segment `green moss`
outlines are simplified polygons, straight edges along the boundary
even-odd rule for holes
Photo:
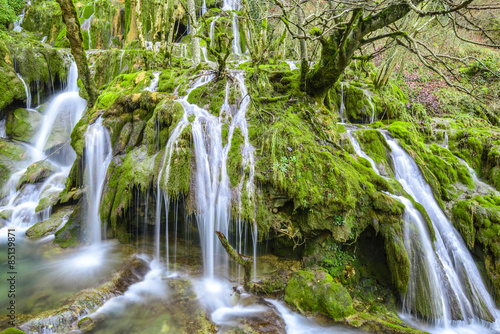
[[[26,171],[19,180],[16,188],[19,190],[23,185],[41,182],[50,176],[54,172],[56,171],[56,167],[47,161],[43,161],[39,162],[36,162],[29,166]]]
[[[300,270],[289,280],[285,292],[285,301],[291,306],[302,312],[308,312],[319,313],[338,321],[351,315],[355,312],[352,305],[352,300],[347,290],[341,284],[334,282],[332,277],[327,273],[321,270]]]
[[[73,211],[74,207],[67,207],[57,210],[56,212],[52,213],[49,219],[39,222],[32,226],[26,231],[26,235],[30,238],[40,238],[49,234],[54,231],[66,220],[67,220],[72,211]]]
[[[242,154],[241,152],[244,139],[240,129],[238,127],[234,132],[232,137],[230,150],[229,151],[227,161],[227,171],[232,187],[236,187],[240,183],[242,166]]]
[[[34,135],[37,131],[41,121],[41,116],[37,112],[26,110],[28,109],[19,108],[9,115],[6,125],[6,134],[11,138],[26,142],[30,142]]]

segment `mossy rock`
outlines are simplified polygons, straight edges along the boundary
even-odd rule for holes
[[[322,270],[300,270],[292,276],[287,285],[285,292],[285,301],[291,306],[302,312],[307,312],[318,313],[339,321],[355,313],[352,303],[352,299],[347,290],[340,284],[335,282],[329,274]]]
[[[49,219],[39,222],[32,226],[26,231],[26,235],[30,238],[40,238],[45,236],[56,230],[64,221],[68,219],[69,216],[74,209],[74,207],[66,207],[60,209],[56,212],[51,215]]]
[[[25,332],[16,328],[8,328],[0,332],[0,334],[26,334]]]
[[[82,225],[85,225],[84,216],[84,211],[86,204],[86,198],[84,195],[79,201],[72,213],[71,213],[67,222],[64,226],[55,233],[54,243],[59,245],[63,248],[74,247],[86,242],[87,237],[84,232],[86,228]]]
[[[17,102],[26,101],[26,96],[24,86],[17,76],[14,67],[14,60],[9,50],[0,37],[0,90],[2,93],[0,96],[0,115],[4,114],[8,107]]]
[[[22,186],[26,184],[32,184],[43,181],[51,175],[57,170],[57,167],[52,164],[46,160],[42,161],[36,162],[29,166],[24,174],[23,174],[18,183],[16,189],[20,190]]]
[[[18,140],[26,142],[31,142],[39,127],[42,119],[41,115],[34,111],[28,110],[23,108],[19,108],[9,115],[7,119],[6,128],[6,133],[8,137]]]

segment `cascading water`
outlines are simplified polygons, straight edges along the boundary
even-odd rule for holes
[[[87,170],[87,183],[89,187],[87,197],[88,206],[87,215],[87,222],[90,244],[99,244],[101,241],[101,222],[99,212],[100,202],[108,166],[111,161],[112,155],[111,143],[107,129],[102,124],[102,120],[100,117],[97,121],[89,126],[85,136],[85,158]]]
[[[435,200],[430,187],[425,180],[414,160],[391,138],[384,134],[386,139],[392,150],[392,155],[394,162],[396,179],[400,182],[403,187],[418,203],[422,204],[432,221],[436,239],[434,244],[438,268],[434,269],[438,276],[438,286],[431,286],[437,292],[430,295],[428,300],[420,298],[419,303],[426,302],[426,307],[441,305],[439,310],[428,315],[430,319],[434,319],[434,323],[441,328],[447,328],[455,324],[470,324],[481,320],[494,321],[498,318],[498,313],[493,300],[487,290],[471,255],[461,237],[451,224]],[[406,300],[413,297],[417,301],[418,296],[407,296]],[[410,309],[410,313],[414,313],[416,309]],[[426,247],[423,240],[421,246]]]
[[[345,111],[344,98],[344,89],[343,91],[344,84],[345,83],[341,82],[341,96],[340,107],[339,114],[341,122],[341,123],[345,123],[344,115]]]
[[[241,55],[242,53],[240,44],[240,40],[239,23],[238,17],[235,11],[240,10],[241,5],[239,0],[224,0],[222,10],[227,11],[233,11],[232,30],[233,36],[232,49],[232,53],[236,55]]]
[[[349,129],[347,129],[346,128],[348,137],[350,140],[357,155],[358,155],[364,158],[369,161],[372,166],[372,167],[377,174],[380,175],[380,172],[374,160],[365,153],[361,148],[359,143],[356,138],[351,134],[353,130]]]
[[[93,3],[93,12],[81,25],[82,32],[83,31],[87,31],[88,35],[88,49],[91,49],[92,47],[91,30],[91,26],[92,20],[94,16],[95,12],[95,4],[96,0]]]
[[[30,89],[27,85],[23,78],[22,77],[19,73],[16,73],[18,77],[21,81],[23,84],[25,89],[26,99],[26,109],[31,109],[31,93]]]
[[[203,1],[201,12],[203,16],[207,11],[207,9],[206,0],[203,0]]]
[[[145,91],[156,92],[157,88],[158,88],[159,76],[161,73],[161,71],[154,71],[153,74],[154,77],[153,78],[151,81],[150,86],[147,87],[143,90]]]
[[[297,64],[296,66],[297,62],[297,61],[286,60],[285,62],[289,65],[290,70],[293,70],[291,71],[298,69]]]
[[[214,43],[215,25],[218,18],[219,17],[215,17],[211,22],[210,27],[210,46],[213,47]]]
[[[24,20],[25,16],[25,8],[23,8],[22,12],[18,17],[18,18],[14,23],[13,31],[20,32],[21,32],[23,28],[21,26]]]
[[[26,145],[30,158],[21,166],[19,171],[14,173],[4,188],[7,195],[3,200],[4,205],[0,206],[0,211],[12,212],[6,226],[12,226],[25,230],[37,222],[48,218],[47,216],[50,212],[50,208],[40,212],[35,212],[41,198],[61,192],[64,187],[64,181],[70,170],[74,157],[74,152],[66,145],[71,152],[66,159],[58,159],[54,156],[46,156],[44,150],[56,122],[64,124],[68,128],[67,137],[63,139],[69,141],[70,130],[75,126],[86,106],[86,101],[79,97],[78,93],[76,64],[73,62],[70,67],[67,91],[57,95],[49,104],[42,119],[41,127],[33,138],[34,146]],[[19,180],[26,171],[28,166],[43,159],[48,160],[55,170],[53,174],[40,184],[28,184],[16,189]],[[61,125],[57,130],[61,132]],[[60,152],[63,147],[58,148]]]
[[[6,119],[2,119],[1,121],[0,119],[0,138],[6,138]]]
[[[444,131],[445,135],[444,136],[444,140],[443,147],[448,149],[448,143],[449,139],[448,136],[448,132],[446,131]]]
[[[206,46],[202,46],[201,49],[204,59],[204,61],[208,63],[209,61],[208,59],[207,48]]]
[[[125,53],[125,50],[122,50],[120,57],[119,73],[121,73],[122,69],[122,63],[123,57]]]
[[[248,175],[244,175],[238,187],[238,202],[241,202],[241,194],[245,193],[251,201],[253,196],[254,168],[253,148],[248,139],[248,127],[245,116],[249,102],[242,72],[232,71],[231,73],[239,89],[242,99],[238,109],[233,113],[228,102],[229,92],[229,82],[226,88],[226,99],[221,108],[220,115],[216,116],[194,104],[190,104],[187,100],[190,91],[213,80],[213,76],[202,76],[194,85],[183,99],[179,100],[184,109],[184,114],[168,140],[163,159],[163,167],[161,171],[157,188],[157,196],[164,197],[165,203],[169,202],[166,192],[160,189],[168,189],[168,181],[173,154],[178,138],[190,123],[192,130],[196,168],[197,209],[196,218],[200,235],[203,257],[205,276],[212,279],[221,258],[224,262],[228,261],[226,253],[216,238],[216,230],[228,235],[231,218],[231,212],[232,196],[227,173],[227,161],[233,135],[236,129],[240,130],[244,140],[242,151],[242,165],[248,167]],[[161,204],[161,197],[157,202],[157,232],[159,231]],[[222,130],[225,124],[229,125],[226,145],[223,144]]]

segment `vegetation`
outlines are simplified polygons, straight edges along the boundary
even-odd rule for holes
[[[151,304],[155,325],[163,331],[220,332],[200,303],[188,277],[210,267],[200,259],[212,255],[214,275],[223,271],[234,282],[242,282],[249,295],[236,293],[235,304],[263,306],[262,317],[245,317],[227,333],[257,333],[264,328],[285,329],[284,320],[263,297],[280,296],[297,312],[368,331],[394,333],[421,333],[398,318],[403,305],[418,269],[412,259],[425,247],[420,240],[407,241],[416,230],[398,196],[407,197],[420,214],[430,241],[436,241],[438,231],[422,204],[416,202],[404,181],[400,181],[389,135],[412,157],[440,207],[464,239],[500,306],[500,118],[499,6],[489,1],[360,1],[242,1],[234,6],[218,0],[33,1],[29,6],[14,0],[0,0],[0,228],[11,223],[16,215],[4,197],[40,189],[27,237],[37,239],[54,234],[52,252],[68,253],[91,242],[87,218],[90,170],[86,136],[90,125],[99,121],[109,133],[111,160],[104,176],[98,213],[103,238],[116,239],[127,255],[136,252],[152,254],[168,269],[182,272],[183,277],[161,277],[172,298],[172,305],[155,300]],[[67,140],[68,159],[76,157],[70,170],[54,157],[32,162],[30,146],[43,123],[51,96],[65,88],[71,58],[77,62],[80,94],[89,104]],[[118,273],[105,283],[75,295],[60,308],[22,317],[26,330],[45,331],[94,330],[110,321],[97,313],[89,317],[84,309],[94,310],[113,294],[122,294],[136,277],[122,284]],[[206,249],[221,249],[218,239],[205,238],[205,221],[212,223],[226,253],[207,255]],[[411,313],[426,319],[435,316],[425,302],[430,296],[417,296],[421,302]],[[12,30],[13,22],[24,8],[25,14],[21,32]],[[492,320],[486,305],[474,305],[484,322]],[[142,262],[133,262],[143,277],[147,269]],[[143,318],[137,332],[150,329]],[[258,269],[254,282],[249,282],[255,265]],[[53,322],[60,312],[64,321]],[[57,117],[65,118],[65,106]],[[431,283],[423,282],[422,291]]]

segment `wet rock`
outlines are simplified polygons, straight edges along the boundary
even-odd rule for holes
[[[65,221],[69,218],[69,216],[74,209],[75,206],[65,207],[53,213],[49,219],[37,223],[31,227],[26,231],[26,235],[31,238],[38,238],[43,237],[53,232]]]
[[[57,167],[47,161],[40,161],[36,162],[29,166],[25,173],[21,177],[17,185],[17,190],[21,189],[23,185],[27,184],[31,184],[43,181],[56,171]]]
[[[345,287],[338,283],[334,282],[332,277],[327,273],[319,268],[315,270],[303,270],[296,272],[289,282],[285,291],[285,301],[291,306],[303,312],[310,312],[322,314],[336,320],[340,320],[354,313],[351,297]]]
[[[85,236],[82,230],[83,211],[86,205],[86,198],[84,195],[79,201],[63,228],[62,228],[55,233],[55,238],[54,243],[59,245],[63,248],[69,247],[73,247],[86,242]]]
[[[245,294],[241,296],[240,305],[247,307],[258,307],[262,308],[262,311],[243,316],[235,316],[228,319],[228,323],[233,323],[237,325],[222,325],[220,332],[236,334],[237,333],[246,333],[251,334],[255,333],[282,334],[287,334],[286,325],[279,312],[276,307],[259,296]]]
[[[41,116],[38,112],[29,110],[23,108],[19,108],[9,115],[7,119],[6,128],[6,133],[8,137],[18,140],[26,142],[31,142],[32,139],[39,127],[41,122]]]

